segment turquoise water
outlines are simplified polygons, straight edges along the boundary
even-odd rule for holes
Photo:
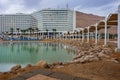
[[[67,62],[71,60],[74,56],[75,55],[75,51],[65,47],[68,47],[65,45],[52,43],[48,43],[32,42],[21,42],[11,43],[7,42],[5,43],[0,43],[0,72],[7,71],[9,71],[11,67],[17,64],[19,64],[23,66],[23,67],[28,64],[33,64],[33,65],[37,63],[38,61],[43,60],[47,61],[48,63],[59,62],[57,61],[62,62]]]

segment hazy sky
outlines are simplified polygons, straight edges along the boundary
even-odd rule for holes
[[[120,3],[120,0],[0,0],[0,14],[5,14],[20,13],[30,13],[34,11],[39,10],[46,8],[57,8],[55,7],[65,8],[68,2],[69,5],[69,8],[77,10],[81,12],[90,13],[97,15],[105,16],[112,12],[116,12],[117,11],[117,7]]]

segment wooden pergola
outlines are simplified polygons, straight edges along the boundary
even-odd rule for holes
[[[95,32],[96,33],[95,36],[95,41],[97,45],[97,34],[98,30],[104,29],[105,31],[105,35],[104,44],[106,47],[107,43],[107,29],[111,27],[117,27],[118,29],[118,43],[117,41],[118,45],[117,43],[118,47],[117,45],[117,51],[119,51],[120,53],[120,6],[119,4],[118,11],[117,13],[112,13],[107,16],[105,20],[102,20],[97,23],[93,25],[91,25],[87,27],[82,30],[81,29],[81,33],[88,33],[87,42],[89,42],[89,33],[91,32]]]

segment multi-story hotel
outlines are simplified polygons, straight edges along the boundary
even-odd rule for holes
[[[57,29],[55,30],[59,32],[68,31],[73,31],[73,27],[74,28],[76,23],[75,20],[75,15],[76,15],[74,11],[75,10],[65,9],[45,9],[37,12],[35,12],[32,14],[38,21],[38,28],[39,28],[43,31],[47,31],[45,30],[52,31],[53,29]]]
[[[7,15],[9,14],[4,15],[0,15],[0,33],[5,32],[10,32],[10,28],[13,28],[14,32],[16,32],[16,28],[22,29],[26,29],[30,27],[37,27],[36,23],[37,25],[37,20],[32,16],[27,14],[23,14],[19,13],[21,14],[13,14]]]
[[[57,32],[73,31],[73,29],[74,29],[76,25],[76,20],[75,22],[76,18],[75,20],[76,15],[74,10],[66,9],[44,9],[40,11],[34,12],[31,14],[21,14],[23,13],[15,14],[6,14],[0,15],[0,33],[5,32],[9,32],[11,27],[12,28],[14,29],[14,32],[16,32],[16,28],[25,29],[32,27],[38,27],[39,29],[39,30],[43,31],[43,32],[47,30],[49,31],[53,31],[53,29],[56,29]]]

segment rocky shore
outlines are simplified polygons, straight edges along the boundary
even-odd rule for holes
[[[105,47],[101,45],[91,44],[86,43],[82,44],[80,41],[76,40],[52,40],[48,42],[53,42],[60,43],[71,46],[74,49],[76,49],[77,53],[75,57],[69,62],[64,63],[60,62],[55,62],[52,64],[47,64],[47,62],[45,61],[40,61],[34,65],[28,64],[26,67],[22,68],[21,65],[17,65],[11,68],[11,70],[7,72],[1,72],[0,75],[0,80],[6,80],[19,75],[22,74],[29,72],[29,71],[41,68],[44,69],[49,69],[55,71],[61,71],[67,73],[67,71],[63,70],[65,69],[67,70],[65,67],[70,66],[68,65],[72,65],[73,67],[69,67],[68,69],[68,71],[69,71],[69,68],[73,69],[74,71],[74,66],[76,66],[76,64],[78,64],[82,66],[83,63],[90,64],[91,62],[91,64],[95,62],[97,62],[97,63],[101,61],[107,61],[115,63],[120,64],[120,56],[113,55],[114,51],[114,50],[107,46]],[[85,77],[87,76],[82,76]]]
[[[80,41],[76,40],[70,40],[72,41],[68,40],[56,40],[53,42],[58,42],[63,44],[71,46],[75,49],[76,49],[76,53],[77,52],[75,57],[74,57],[72,61],[68,62],[71,63],[85,63],[90,62],[103,60],[107,60],[117,62],[118,62],[120,61],[116,58],[111,56],[112,53],[114,53],[114,49],[113,49],[109,46],[98,45],[93,43],[86,43],[82,44]]]

